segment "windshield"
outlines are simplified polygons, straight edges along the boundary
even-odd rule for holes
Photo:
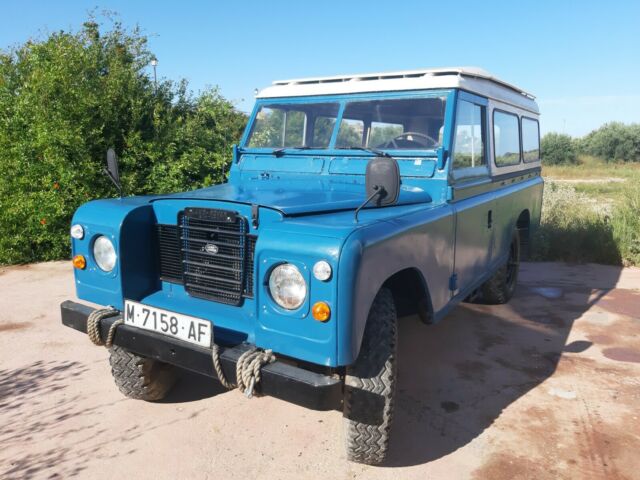
[[[446,102],[446,97],[433,97],[359,100],[347,102],[339,126],[336,125],[340,104],[336,102],[310,103],[277,103],[262,105],[256,115],[246,146],[250,148],[317,148],[321,149],[330,147],[341,148],[361,147],[382,149],[413,150],[435,149],[441,146]],[[335,145],[330,145],[333,134],[337,126],[338,132]]]
[[[336,147],[341,148],[358,147],[362,146],[381,149],[434,149],[441,145],[444,121],[445,101],[444,97],[430,98],[392,99],[351,102],[347,104],[341,122],[337,140]]]
[[[277,148],[305,146],[309,147],[324,148],[328,147],[334,129],[340,104],[336,103],[286,104],[272,104],[262,106],[257,114],[247,146],[254,148]]]

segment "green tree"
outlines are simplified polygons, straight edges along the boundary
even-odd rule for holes
[[[126,194],[135,194],[190,189],[222,181],[231,153],[230,144],[238,140],[246,122],[246,116],[239,112],[213,88],[195,96],[189,92],[186,82],[160,81],[156,87],[147,74],[147,67],[153,56],[147,46],[147,40],[138,29],[127,30],[119,22],[110,20],[108,29],[91,18],[76,32],[56,32],[43,39],[33,40],[7,51],[0,51],[0,258],[0,264],[56,259],[69,256],[68,230],[72,214],[79,205],[91,199],[114,195],[114,190],[102,173],[106,149],[113,145],[121,158],[121,173]]]
[[[576,146],[574,140],[568,135],[556,133],[548,133],[541,139],[541,153],[543,162],[550,165],[559,164],[577,164],[578,160]]]

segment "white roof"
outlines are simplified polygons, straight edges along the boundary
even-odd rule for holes
[[[459,88],[484,96],[505,102],[535,113],[539,112],[534,96],[515,86],[499,79],[483,69],[475,67],[452,67],[390,72],[295,79],[274,81],[272,85],[260,91],[256,98],[276,98],[302,96],[346,94],[354,93]]]

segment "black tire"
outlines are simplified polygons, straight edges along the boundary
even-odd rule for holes
[[[110,350],[110,363],[114,380],[120,391],[129,398],[150,401],[156,401],[164,398],[176,381],[176,372],[174,367],[168,364],[134,354],[118,346],[113,346]]]
[[[393,296],[389,290],[381,289],[374,301],[369,314],[359,355],[355,363],[347,368],[345,380],[344,413],[345,439],[347,456],[350,461],[372,465],[379,464],[384,461],[388,450],[390,430],[393,416],[396,380],[397,316]]]
[[[482,296],[485,303],[490,304],[503,304],[508,302],[515,293],[520,263],[520,242],[518,230],[514,229],[510,245],[508,258],[505,264],[486,282],[481,287]]]

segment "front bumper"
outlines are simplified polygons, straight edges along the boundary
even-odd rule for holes
[[[314,410],[331,410],[340,408],[342,400],[342,382],[340,378],[312,371],[277,360],[275,362],[264,366],[261,371],[260,392]],[[211,377],[216,378],[212,363],[211,350],[184,342],[177,339],[126,325],[119,325],[116,330],[114,344],[145,357],[151,358]],[[61,304],[61,315],[63,324],[84,333],[87,333],[87,318],[95,309],[72,301],[66,301]],[[236,381],[236,363],[241,354],[251,347],[247,344],[241,344],[233,347],[221,347],[220,361],[222,369],[227,379],[232,382]],[[101,337],[106,338],[109,328],[121,316],[113,316],[100,321]]]

